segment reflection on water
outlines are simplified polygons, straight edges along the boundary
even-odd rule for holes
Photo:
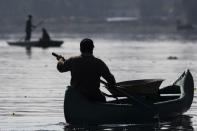
[[[80,54],[79,53],[79,43],[82,38],[71,38],[64,38],[65,44],[60,48],[50,48],[46,49],[34,48],[27,49],[20,47],[12,47],[7,45],[4,41],[0,40],[0,121],[0,130],[59,130],[63,131],[80,130],[101,130],[124,131],[131,130],[135,131],[144,130],[144,131],[151,130],[179,130],[184,131],[197,129],[197,119],[196,115],[197,103],[197,98],[195,93],[194,101],[190,110],[183,115],[173,120],[157,123],[137,125],[132,124],[120,125],[114,125],[88,126],[64,125],[65,121],[63,113],[63,102],[65,89],[70,81],[70,73],[61,74],[56,71],[56,60],[51,54],[51,52],[56,52],[66,57]],[[197,78],[197,43],[194,41],[160,40],[137,41],[131,40],[118,40],[93,38],[95,43],[95,56],[103,59],[110,68],[116,78],[117,82],[127,80],[154,78],[165,79],[161,86],[169,85],[175,81],[185,69],[189,68],[194,78],[194,85]],[[168,59],[169,56],[174,56],[178,59]]]
[[[170,121],[168,121],[164,123],[161,124],[159,129],[162,130],[170,131],[174,130],[189,131],[187,130],[191,131],[194,131],[194,129],[192,125],[193,124],[191,120],[191,117],[187,115],[182,115],[178,117],[177,117]]]
[[[97,131],[95,130],[104,131],[173,131],[177,130],[186,131],[194,131],[194,129],[192,126],[191,117],[186,115],[181,115],[181,116],[174,118],[174,119],[163,122],[157,123],[139,124],[132,124],[108,125],[90,126],[86,126],[72,125],[68,125],[64,127],[64,131],[74,131],[72,130],[81,131],[87,130],[90,131]]]
[[[31,48],[33,47],[28,46],[24,49],[26,49],[26,53],[29,58],[30,59],[31,59],[31,55],[32,53]]]
[[[194,130],[192,120],[191,122],[191,117],[189,116],[183,116],[185,117],[181,117],[183,118],[179,120],[179,118],[176,119],[180,122],[178,125],[175,126],[179,127],[177,129],[180,127],[185,130]],[[173,124],[172,123],[172,125],[173,125]]]

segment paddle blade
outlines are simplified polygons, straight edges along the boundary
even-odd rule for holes
[[[135,80],[127,81],[119,82],[117,83],[117,87],[121,88],[122,89],[132,95],[146,95],[144,96],[158,95],[159,93],[159,87],[163,81],[163,79],[144,79],[140,80]]]

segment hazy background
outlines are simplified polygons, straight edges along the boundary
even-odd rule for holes
[[[161,86],[172,84],[181,74],[186,69],[190,69],[194,79],[194,84],[196,89],[197,71],[197,56],[196,52],[197,48],[197,32],[196,28],[197,22],[197,0],[0,0],[0,99],[0,130],[55,130],[59,131],[90,130],[88,126],[81,128],[77,127],[69,128],[65,121],[63,112],[64,94],[66,87],[70,81],[70,73],[59,73],[56,68],[57,60],[50,54],[53,52],[60,54],[67,58],[71,56],[79,54],[79,43],[85,36],[93,39],[95,43],[95,56],[105,61],[114,75],[117,81],[158,78],[165,79]],[[176,120],[162,123],[157,128],[153,125],[119,125],[108,125],[100,130],[123,131],[123,130],[142,131],[163,130],[168,131],[175,130],[184,131],[188,130],[192,131],[197,130],[197,97],[195,88],[194,100],[191,109],[182,116]],[[53,40],[63,40],[64,44],[59,48],[49,48],[45,49],[37,48],[33,48],[30,50],[20,47],[9,46],[6,41],[16,41],[24,39],[25,31],[25,22],[28,14],[32,14],[33,18],[33,25],[43,22],[32,33],[32,39],[39,39],[41,36],[41,28],[45,27]],[[194,29],[177,30],[177,20],[183,25],[192,25]],[[91,127],[92,131],[99,130],[98,127]]]
[[[45,20],[42,26],[46,27],[50,32],[69,33],[125,33],[156,33],[177,32],[176,27],[176,21],[179,20],[183,23],[196,24],[197,22],[197,14],[196,16],[197,8],[197,0],[121,0],[123,1],[117,0],[0,0],[0,36],[4,35],[8,33],[24,32],[25,19],[28,14],[34,15],[33,22],[35,25],[41,21]]]

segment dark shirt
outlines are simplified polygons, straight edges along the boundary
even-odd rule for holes
[[[44,29],[43,31],[41,40],[44,41],[49,41],[50,39],[50,37],[46,30]]]
[[[97,58],[92,55],[82,55],[80,56],[72,57],[68,59],[63,63],[65,64],[58,63],[57,67],[60,72],[72,71],[71,72],[71,86],[77,89],[83,94],[91,100],[102,101],[103,97],[99,88],[100,88],[100,78],[102,77],[110,84],[108,85],[113,85],[111,86],[112,88],[114,84],[115,86],[115,80],[114,76],[110,73],[110,71],[105,63],[101,60]]]
[[[26,32],[31,32],[32,28],[32,22],[29,18],[26,22]]]

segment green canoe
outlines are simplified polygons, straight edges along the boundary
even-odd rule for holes
[[[89,101],[83,96],[73,88],[68,88],[65,93],[64,108],[64,113],[67,123],[72,124],[116,124],[131,123],[135,123],[147,121],[153,121],[158,118],[163,119],[168,118],[175,117],[182,114],[187,111],[190,107],[192,103],[194,94],[194,87],[193,78],[188,69],[171,85],[163,88],[159,90],[160,94],[156,97],[149,97],[147,98],[143,96],[134,96],[146,105],[151,105],[154,112],[138,103],[137,104],[129,98],[121,99],[115,101],[111,101],[106,103],[97,103]]]

